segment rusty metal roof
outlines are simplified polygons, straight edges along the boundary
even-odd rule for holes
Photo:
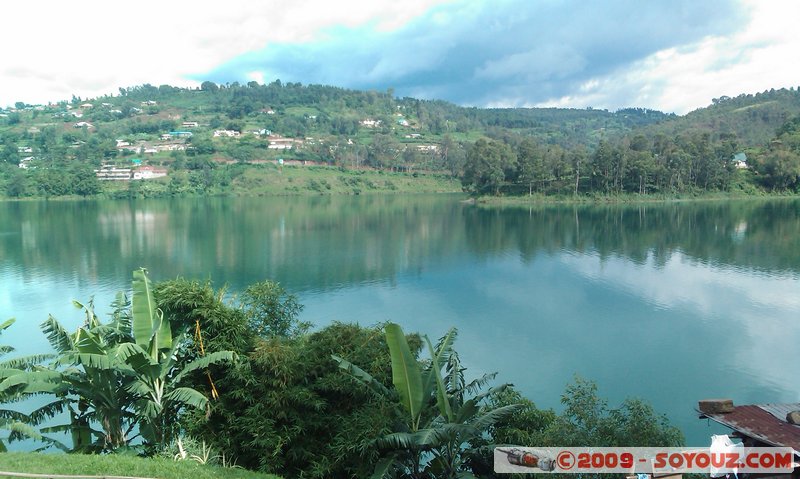
[[[735,406],[733,411],[728,413],[700,413],[702,418],[709,418],[740,433],[745,436],[750,437],[769,445],[793,448],[796,452],[800,451],[800,426],[790,424],[785,420],[787,412],[800,410],[800,402],[791,404],[772,404]]]

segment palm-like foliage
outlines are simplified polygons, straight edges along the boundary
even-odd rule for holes
[[[485,431],[497,421],[516,410],[519,405],[511,405],[495,408],[482,406],[484,400],[497,394],[511,385],[505,384],[477,394],[495,375],[488,375],[469,383],[464,380],[464,370],[453,347],[457,331],[453,328],[439,342],[435,348],[427,337],[424,338],[431,358],[423,365],[412,353],[399,325],[389,323],[385,328],[392,364],[393,390],[389,390],[360,368],[339,357],[333,357],[343,369],[377,393],[397,403],[404,412],[407,419],[395,432],[377,439],[375,443],[388,453],[376,466],[373,478],[392,477],[396,474],[417,478],[430,477],[453,478],[472,477],[463,460],[471,441],[481,437]]]
[[[38,440],[46,440],[31,424],[31,417],[13,410],[5,409],[0,409],[0,430],[8,431],[9,435],[6,440],[10,441],[27,438]],[[0,361],[0,382],[4,381],[10,377],[26,372],[42,361],[48,359],[48,355],[34,355],[31,356]],[[18,401],[26,397],[20,391],[20,387],[11,387],[0,392],[0,401],[7,403]],[[0,344],[0,357],[16,350],[11,346]],[[0,333],[7,330],[16,320],[11,318],[0,324]],[[0,452],[6,452],[5,442],[0,440]]]
[[[105,449],[111,450],[129,445],[137,426],[146,444],[159,446],[171,441],[179,426],[178,418],[185,407],[204,408],[208,399],[195,389],[181,386],[181,381],[190,373],[216,363],[234,360],[234,353],[227,351],[210,354],[188,363],[178,361],[177,349],[188,345],[189,341],[182,336],[173,341],[170,325],[155,305],[149,280],[144,269],[134,272],[132,302],[123,295],[118,295],[110,322],[102,323],[96,315],[91,301],[86,305],[74,301],[75,306],[83,310],[86,317],[83,325],[71,334],[51,315],[41,326],[56,354],[54,361],[46,368],[40,367],[31,371],[17,371],[4,377],[0,385],[0,392],[11,391],[17,394],[49,393],[55,396],[55,400],[31,414],[31,424],[38,424],[66,411],[70,413],[70,423],[42,429],[46,432],[71,431],[74,450]]]

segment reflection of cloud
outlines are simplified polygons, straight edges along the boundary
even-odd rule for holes
[[[743,269],[721,269],[687,259],[682,253],[673,253],[662,266],[650,258],[637,263],[622,257],[600,258],[594,255],[563,252],[551,255],[538,253],[534,261],[526,262],[511,254],[487,261],[472,258],[430,269],[420,276],[401,273],[394,283],[381,282],[303,297],[304,318],[322,325],[331,321],[370,318],[363,325],[389,320],[400,323],[406,332],[417,331],[436,337],[454,325],[461,331],[456,346],[471,378],[485,372],[500,371],[497,382],[510,382],[541,407],[559,407],[559,397],[575,373],[599,383],[600,393],[615,407],[624,397],[644,397],[688,434],[690,444],[705,444],[708,431],[692,411],[699,399],[723,395],[740,402],[796,401],[800,390],[791,367],[795,345],[800,338],[800,325],[794,325],[800,308],[791,293],[799,290],[797,277],[771,277]]]
[[[614,287],[623,288],[654,303],[666,308],[692,308],[708,315],[719,310],[721,300],[727,300],[730,295],[739,301],[753,306],[789,310],[800,310],[799,279],[794,277],[748,274],[732,268],[711,267],[688,257],[676,251],[662,264],[656,265],[654,258],[650,257],[643,263],[633,263],[622,257],[588,260],[588,256],[565,256],[560,260],[585,276],[597,280],[613,283]],[[657,268],[660,274],[654,275],[649,272]]]
[[[697,319],[705,323],[711,335],[706,337],[709,347],[717,347],[726,354],[717,358],[718,364],[706,366],[712,369],[722,368],[743,377],[750,384],[769,384],[773,389],[794,391],[793,401],[800,396],[795,369],[784,367],[794,362],[796,354],[795,349],[800,337],[800,324],[796,321],[800,313],[800,277],[794,276],[757,274],[744,270],[713,267],[693,260],[676,251],[662,266],[656,267],[651,257],[643,264],[636,264],[624,258],[616,257],[602,259],[592,256],[563,256],[560,261],[587,278],[639,297],[648,302],[673,311],[687,310],[698,313]],[[695,335],[698,331],[694,327],[682,333],[686,335]]]

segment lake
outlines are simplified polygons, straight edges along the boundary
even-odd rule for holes
[[[511,382],[539,406],[559,408],[560,395],[576,374],[598,383],[600,393],[615,407],[627,396],[644,398],[686,433],[688,445],[708,445],[708,435],[722,431],[699,420],[694,410],[699,399],[728,396],[737,404],[799,401],[800,395],[796,349],[800,341],[800,199],[599,206],[546,206],[487,209],[464,203],[462,196],[433,196],[391,196],[143,200],[137,201],[40,201],[3,203],[0,207],[0,319],[15,316],[18,322],[3,334],[0,343],[15,345],[21,353],[47,351],[47,343],[37,326],[51,313],[67,325],[76,326],[83,320],[70,301],[93,299],[104,314],[117,291],[129,289],[132,270],[144,265],[154,280],[184,277],[213,280],[235,292],[256,281],[273,278],[298,295],[305,308],[300,318],[321,327],[336,320],[370,325],[390,320],[435,339],[455,325],[460,332],[456,346],[472,376],[499,370],[498,381]]]

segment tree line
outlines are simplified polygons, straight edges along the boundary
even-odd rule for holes
[[[614,141],[601,140],[593,152],[581,147],[566,149],[559,146],[538,143],[531,138],[510,134],[476,141],[467,151],[462,178],[464,188],[476,195],[520,194],[569,195],[667,194],[741,190],[750,190],[757,186],[770,191],[797,191],[800,179],[800,117],[795,117],[780,127],[769,144],[759,148],[743,149],[735,134],[714,135],[703,131],[683,133],[675,136],[637,134]]]

